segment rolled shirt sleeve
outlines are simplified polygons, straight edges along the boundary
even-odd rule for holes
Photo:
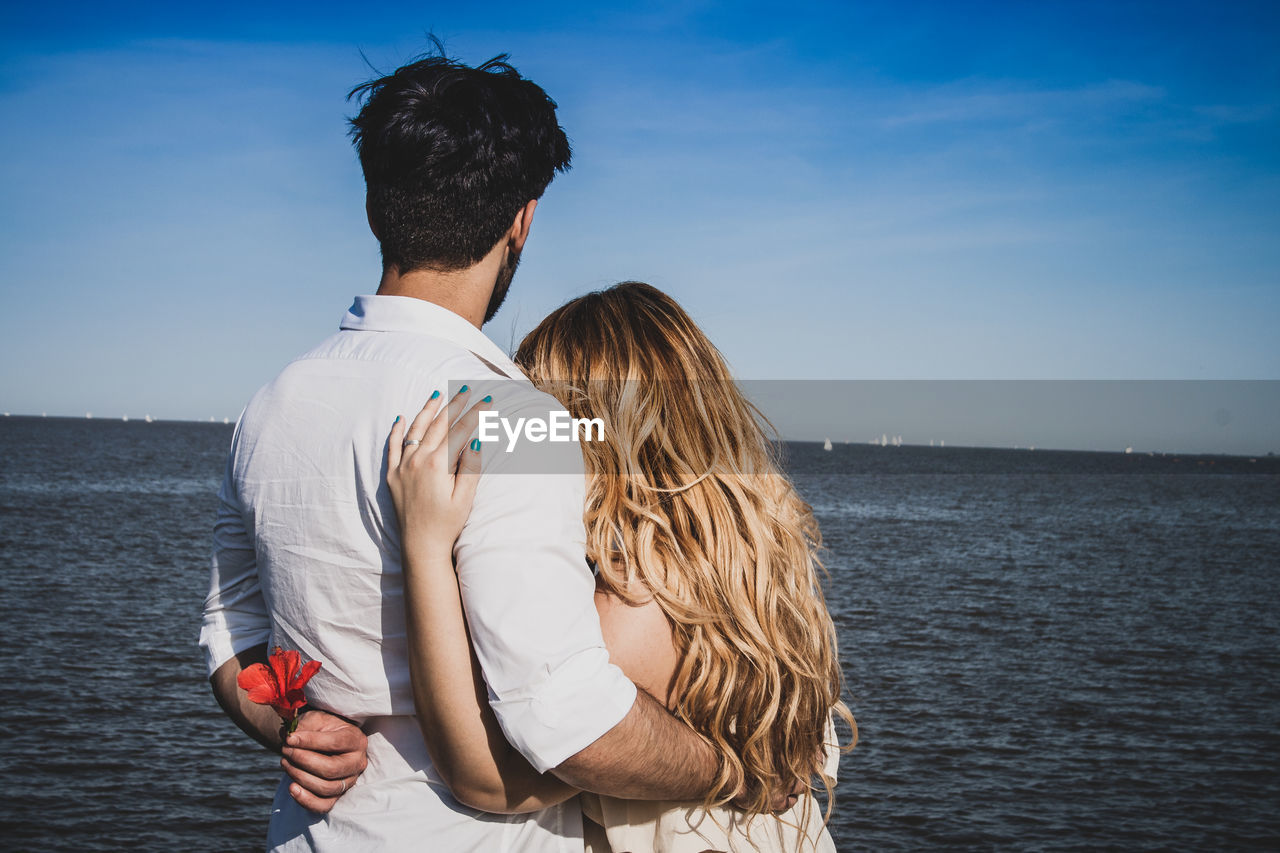
[[[540,773],[556,767],[617,725],[635,704],[636,688],[617,666],[610,663],[594,604],[594,580],[585,560],[585,534],[582,519],[585,484],[578,444],[520,443],[510,452],[503,443],[483,447],[483,468],[473,512],[455,548],[460,586],[474,646],[486,680],[491,705],[508,740]],[[508,413],[512,418],[538,409],[537,405]]]
[[[234,440],[232,456],[228,461],[227,473],[218,495],[219,505],[214,530],[210,590],[205,601],[199,643],[205,655],[210,676],[224,663],[243,651],[270,641],[271,623],[261,588],[253,542],[248,532],[231,477],[234,452]]]

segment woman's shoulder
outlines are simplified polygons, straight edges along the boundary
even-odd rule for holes
[[[612,661],[639,687],[666,705],[672,677],[678,664],[678,655],[674,642],[669,621],[655,599],[649,596],[640,604],[631,604],[619,596],[598,587],[595,598],[604,640]]]

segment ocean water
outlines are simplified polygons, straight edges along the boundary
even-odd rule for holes
[[[1276,849],[1280,836],[1280,461],[973,449],[791,444],[788,467],[819,518],[827,544],[828,601],[839,630],[849,700],[860,725],[860,743],[843,759],[832,828],[839,849]],[[15,850],[242,850],[262,847],[277,760],[251,743],[220,713],[208,689],[196,643],[216,491],[231,430],[224,425],[0,418],[0,623],[7,653],[0,657],[4,715],[0,715],[0,847]]]

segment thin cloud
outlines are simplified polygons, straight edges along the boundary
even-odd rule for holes
[[[1136,105],[1146,105],[1166,99],[1164,88],[1133,81],[1113,80],[1102,83],[1072,88],[1023,90],[997,86],[948,86],[918,92],[901,92],[898,99],[903,103],[903,111],[879,117],[875,124],[888,129],[923,125],[961,123],[1011,122],[1024,125],[1066,118],[1097,117],[1126,113]]]

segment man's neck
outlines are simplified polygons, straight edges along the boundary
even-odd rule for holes
[[[377,291],[379,295],[405,296],[424,300],[440,306],[462,317],[478,328],[482,326],[501,261],[501,253],[491,253],[477,264],[465,269],[443,271],[420,269],[401,274],[395,267],[389,267],[384,271]]]

